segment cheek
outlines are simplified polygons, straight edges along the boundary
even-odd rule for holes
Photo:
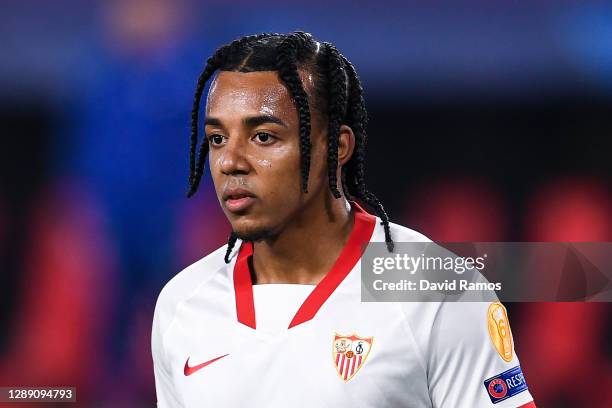
[[[266,159],[254,159],[255,163],[261,168],[265,169],[268,168],[268,169],[272,167],[272,164],[270,160]]]
[[[312,160],[311,169],[312,171],[320,173],[327,173],[327,161],[328,157],[327,152],[327,146],[322,143],[317,143],[313,148],[311,154],[311,162]]]
[[[275,194],[285,191],[293,191],[293,185],[299,185],[300,179],[300,156],[296,146],[286,145],[264,148],[253,152],[249,155],[248,159],[252,164],[262,187],[271,194]]]
[[[215,170],[219,168],[223,162],[224,158],[223,153],[215,153],[213,156],[211,152],[211,155],[209,165],[211,166],[211,170]]]
[[[211,175],[216,191],[221,187],[221,177],[222,175],[220,170],[219,170],[224,159],[223,157],[223,153],[211,150],[208,157],[207,161],[209,165]]]

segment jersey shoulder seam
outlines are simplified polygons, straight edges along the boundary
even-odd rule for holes
[[[419,362],[422,368],[427,376],[427,366],[425,357],[423,352],[420,348],[418,343],[416,339],[408,318],[403,308],[401,303],[396,303],[399,309],[401,314],[403,317],[402,321],[403,321],[407,332],[411,341],[414,345],[417,353]]]
[[[210,262],[220,252],[225,253],[227,245],[225,245],[210,254],[190,265],[179,272],[165,285],[161,292],[159,297],[161,299],[165,292],[169,290],[168,288],[185,274],[194,270],[192,269],[197,269],[204,268],[203,275],[195,287],[190,290],[186,296],[182,296],[181,299],[169,305],[172,309],[169,320],[165,328],[162,328],[161,335],[161,342],[165,353],[165,349],[164,345],[167,334],[175,321],[179,311],[188,300],[189,300],[199,292],[201,287],[212,279],[223,267],[222,266],[206,271],[206,263]]]

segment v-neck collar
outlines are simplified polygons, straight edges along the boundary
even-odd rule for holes
[[[370,241],[375,225],[376,218],[364,210],[356,202],[350,202],[354,210],[354,225],[348,240],[331,269],[315,287],[296,312],[288,328],[291,328],[312,319],[321,307],[350,272],[359,260],[365,248],[365,244]],[[249,259],[253,254],[253,242],[242,242],[233,271],[237,318],[239,322],[256,330],[256,323],[252,281],[249,266]]]

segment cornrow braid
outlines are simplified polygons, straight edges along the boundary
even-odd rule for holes
[[[335,198],[341,198],[337,178],[339,135],[342,124],[350,126],[355,136],[355,152],[341,170],[341,183],[344,194],[350,200],[359,200],[371,208],[381,220],[388,250],[392,253],[394,246],[390,231],[388,216],[379,199],[365,187],[365,149],[367,138],[366,130],[368,119],[361,83],[353,66],[331,43],[317,43],[310,34],[299,31],[288,34],[267,33],[242,37],[218,49],[208,60],[198,80],[194,97],[191,120],[190,167],[188,198],[197,191],[202,177],[209,148],[209,143],[205,139],[198,150],[198,119],[199,107],[205,86],[216,70],[247,72],[275,70],[286,87],[297,110],[299,122],[301,185],[303,192],[307,194],[311,156],[311,111],[308,95],[301,80],[298,69],[306,69],[315,77],[313,99],[317,110],[328,117],[328,178],[330,190]],[[238,237],[233,231],[229,238],[224,262],[229,263]]]
[[[365,185],[365,167],[358,164],[364,162],[365,148],[367,141],[367,135],[366,130],[368,122],[368,117],[363,96],[363,89],[352,64],[343,56],[341,56],[349,79],[350,88],[349,97],[349,108],[348,117],[357,140],[357,150],[361,149],[358,153],[360,155],[356,160],[351,162],[348,167],[350,171],[356,178],[355,183]]]
[[[335,198],[340,198],[342,194],[338,191],[337,184],[338,148],[340,128],[344,121],[344,117],[347,109],[347,80],[341,57],[336,47],[329,43],[323,43],[323,46],[326,51],[328,59],[328,68],[327,70],[328,78],[328,170],[329,186]]]
[[[280,44],[277,48],[278,54],[276,61],[280,78],[285,84],[296,105],[299,117],[299,130],[301,162],[302,188],[303,192],[307,193],[308,180],[309,176],[311,142],[310,144],[311,118],[308,97],[305,91],[297,70],[298,43],[303,43],[304,38],[300,32],[289,34]]]
[[[350,160],[347,170],[347,176],[348,180],[347,185],[349,193],[361,199],[374,209],[376,213],[381,219],[385,234],[385,241],[389,252],[393,252],[394,246],[390,231],[390,221],[388,215],[379,199],[372,193],[367,190],[365,186],[365,148],[367,140],[367,135],[366,131],[368,120],[367,112],[365,108],[365,102],[363,96],[363,89],[353,65],[343,56],[341,56],[349,79],[350,90],[349,94],[350,118],[350,122],[356,135],[356,141],[357,145],[356,154],[356,160]]]
[[[191,197],[195,192],[199,183],[200,178],[196,169],[196,155],[198,136],[198,121],[199,107],[204,87],[207,81],[215,70],[218,63],[219,56],[224,52],[224,48],[221,48],[211,57],[208,60],[205,68],[199,77],[196,88],[191,115],[191,136],[189,162],[190,166],[189,181],[189,190],[186,196]],[[200,151],[200,156],[202,155],[202,151]],[[205,150],[205,148],[201,148],[201,150]]]

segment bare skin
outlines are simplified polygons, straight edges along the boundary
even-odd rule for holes
[[[327,122],[310,101],[312,123],[311,140],[311,160],[308,193],[302,193],[301,186],[298,113],[287,91],[275,71],[242,73],[221,71],[211,85],[206,106],[205,133],[210,145],[209,162],[218,200],[233,229],[239,236],[254,240],[254,284],[281,283],[317,284],[329,271],[346,243],[352,229],[354,218],[345,197],[336,200],[330,192],[327,171]],[[341,167],[351,158],[355,143],[354,134],[348,126],[343,125],[339,137],[339,164],[337,170],[338,189],[342,193],[340,178]],[[308,72],[300,72],[307,94],[312,95],[312,80]]]

